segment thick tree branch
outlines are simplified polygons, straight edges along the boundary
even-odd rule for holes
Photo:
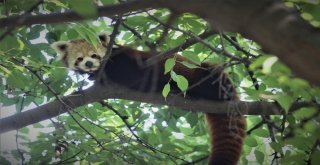
[[[31,15],[30,13],[19,16],[15,16],[9,17],[2,19],[0,19],[0,28],[9,27],[14,27],[18,25],[22,25],[29,26],[35,24],[50,24],[66,22],[73,21],[79,21],[87,19],[89,19],[82,16],[75,12],[71,11],[65,11],[67,12],[59,13],[44,14],[38,15]],[[110,16],[118,15],[130,12],[131,11],[135,11],[148,8],[152,6],[152,1],[144,0],[140,0],[142,1],[128,1],[128,2],[115,5],[97,7],[97,16],[107,16],[112,17]]]
[[[220,31],[225,31],[238,32],[248,38],[252,39],[260,44],[264,50],[277,56],[295,72],[293,73],[311,82],[318,85],[320,84],[320,72],[316,72],[320,69],[318,63],[320,60],[320,30],[312,26],[300,17],[298,13],[284,5],[282,1],[259,0],[261,1],[249,0],[238,1],[236,0],[227,1],[221,0],[200,0],[196,1],[192,0],[184,0],[162,1],[158,0],[157,2],[179,13],[190,12],[198,15],[207,20],[213,27]]]
[[[14,27],[10,27],[12,28],[7,28],[5,32],[1,33],[0,37],[0,41],[1,41],[8,35],[12,33],[15,29]],[[34,10],[40,5],[44,2],[44,0],[40,0],[34,4],[30,9],[25,12],[28,14],[29,14]],[[20,19],[16,21],[19,22],[21,22],[19,21],[25,18],[23,16],[19,18]],[[17,26],[20,24],[16,25]]]
[[[241,1],[233,0],[229,1],[219,0],[152,0],[137,0],[115,5],[98,7],[98,16],[112,16],[126,13],[132,11],[142,10],[148,8],[154,8],[165,7],[170,9],[176,13],[190,12],[198,15],[205,19],[216,29],[220,31],[225,31],[238,32],[248,38],[252,39],[260,44],[264,50],[278,56],[280,60],[289,66],[293,70],[295,74],[315,84],[320,85],[320,72],[316,72],[320,69],[318,63],[320,60],[320,30],[313,27],[299,16],[299,14],[285,6],[282,1],[278,1],[262,0],[258,1],[254,0],[245,0]],[[17,25],[47,24],[52,23],[58,23],[70,21],[77,21],[86,19],[76,13],[71,11],[66,12],[32,16],[33,15],[23,15],[24,19],[20,19],[22,16],[9,17],[0,20],[0,27],[13,27]]]
[[[280,107],[272,103],[266,102],[244,102],[240,101],[232,102],[234,101],[226,102],[217,102],[206,100],[188,100],[180,96],[173,95],[169,95],[166,100],[165,100],[161,94],[147,94],[140,92],[131,90],[121,86],[109,83],[105,86],[97,84],[79,93],[75,93],[66,97],[62,97],[61,100],[70,106],[67,107],[62,105],[59,100],[54,101],[30,110],[26,111],[1,119],[0,120],[0,133],[18,129],[62,114],[81,106],[104,99],[113,98],[125,99],[130,100],[144,102],[161,105],[165,105],[177,107],[188,111],[212,113],[228,113],[235,111],[242,114],[257,115],[263,114],[268,115],[278,115],[282,114]],[[309,106],[320,106],[309,103],[296,103],[291,106],[291,112],[302,107]]]

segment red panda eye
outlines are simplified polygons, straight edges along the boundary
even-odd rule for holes
[[[79,61],[82,61],[83,59],[84,58],[80,57],[76,59]]]
[[[97,58],[98,57],[97,54],[92,54],[91,57],[93,58]]]

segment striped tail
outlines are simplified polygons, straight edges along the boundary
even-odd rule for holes
[[[245,138],[246,122],[245,118],[242,116],[229,116],[225,114],[206,114],[209,129],[211,138],[211,154],[209,158],[209,165],[236,165],[239,160],[241,154],[244,138]]]

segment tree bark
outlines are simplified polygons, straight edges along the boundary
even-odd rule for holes
[[[207,100],[189,100],[184,98],[180,95],[169,95],[166,100],[165,100],[161,94],[148,94],[132,90],[109,82],[107,85],[103,86],[97,84],[81,92],[75,93],[61,99],[62,103],[57,100],[35,108],[1,119],[0,120],[0,133],[18,129],[62,114],[67,112],[71,112],[78,107],[85,105],[89,103],[101,101],[101,100],[113,98],[130,100],[155,104],[160,105],[166,105],[176,107],[185,110],[194,112],[217,113],[226,113],[230,114],[235,113],[253,115],[258,115],[262,114],[269,115],[278,115],[284,113],[279,106],[270,102],[250,102],[238,101],[218,102]],[[320,106],[308,103],[296,103],[291,106],[289,113],[304,106]]]
[[[315,28],[301,18],[297,12],[285,6],[282,1],[268,0],[241,0],[172,0],[136,0],[117,5],[107,6],[97,8],[98,12],[98,16],[113,16],[117,14],[123,14],[132,11],[140,10],[148,8],[158,8],[162,7],[167,8],[179,13],[189,12],[200,16],[208,21],[212,27],[220,31],[226,31],[237,32],[248,38],[252,39],[261,45],[266,52],[271,53],[279,57],[279,59],[291,68],[295,75],[303,78],[316,85],[320,85],[320,65],[317,64],[320,60],[320,29]],[[24,25],[41,24],[57,23],[69,21],[77,21],[86,19],[71,11],[63,13],[57,13],[42,15],[27,15],[11,17],[0,19],[0,27],[11,27]]]
[[[112,16],[138,10],[149,8],[156,8],[165,7],[179,13],[190,12],[198,15],[205,19],[216,29],[220,31],[226,31],[237,32],[248,38],[252,39],[260,44],[264,50],[278,56],[280,60],[289,66],[295,74],[317,85],[320,85],[320,65],[317,64],[320,59],[320,30],[313,27],[307,22],[302,19],[299,14],[284,6],[283,1],[263,0],[258,1],[254,0],[181,0],[139,0],[127,2],[122,4],[102,7],[98,7],[98,16]],[[109,98],[117,98],[159,104],[174,106],[191,111],[198,112],[221,113],[236,112],[253,115],[262,114],[269,115],[282,113],[279,107],[272,103],[262,102],[214,102],[203,100],[185,100],[184,98],[170,95],[166,102],[161,95],[150,94],[148,95],[113,85],[106,86],[95,85],[81,93],[77,93],[63,98],[65,104],[55,101],[47,104],[0,120],[0,133],[21,128],[28,125],[53,117],[72,110],[77,107],[93,102]],[[26,15],[11,17],[0,19],[0,27],[12,27],[24,25],[57,23],[69,21],[77,21],[86,19],[71,11],[63,13],[56,13],[44,15]],[[308,104],[307,103],[297,103],[292,106],[291,111]]]

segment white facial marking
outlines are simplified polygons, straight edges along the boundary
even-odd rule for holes
[[[79,62],[77,67],[79,67],[77,68],[85,72],[92,72],[98,70],[100,66],[100,60],[93,58],[89,57],[91,56],[86,56],[80,63]],[[87,63],[87,62],[92,63],[92,66],[88,66]]]
[[[105,48],[101,48],[97,50],[97,54],[101,57],[103,57],[105,55],[106,49]]]
[[[93,51],[89,51],[88,54],[90,57],[93,53],[94,54],[96,53]]]
[[[76,40],[66,41],[61,41],[51,46],[60,54],[62,53],[57,45],[58,44],[63,44],[61,43],[67,44],[67,49],[65,49],[65,58],[61,58],[60,60],[64,60],[64,62],[67,66],[69,68],[73,70],[77,70],[85,72],[93,72],[99,69],[101,62],[102,58],[105,54],[106,50],[105,46],[101,44],[96,47],[95,47],[83,39],[74,39]],[[108,36],[106,36],[107,38],[108,40]],[[91,56],[94,55],[93,57]]]
[[[78,57],[82,57],[83,55],[83,53],[82,52],[78,52],[77,55]]]

